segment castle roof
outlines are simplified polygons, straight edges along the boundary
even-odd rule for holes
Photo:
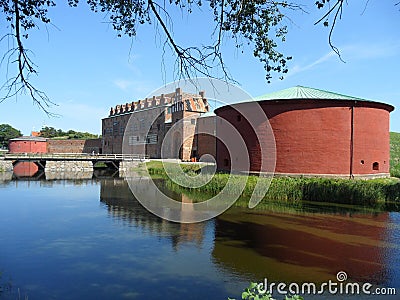
[[[321,99],[344,100],[351,100],[368,101],[372,101],[369,100],[351,96],[341,94],[314,88],[306,87],[298,85],[298,86],[293,87],[286,89],[270,93],[254,98],[254,100],[258,101],[263,100],[279,100],[300,99]]]
[[[47,140],[47,138],[32,136],[20,136],[22,137],[19,137],[15,138],[9,140],[11,141],[27,141],[42,142],[46,142]]]

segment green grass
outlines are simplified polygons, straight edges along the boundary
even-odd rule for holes
[[[282,177],[275,177],[272,181],[269,190],[263,198],[262,202],[291,202],[302,201],[334,203],[342,204],[359,205],[374,207],[381,205],[393,205],[396,209],[400,202],[400,181],[396,179],[390,178],[366,180],[333,179],[325,178]],[[217,194],[224,188],[230,177],[233,182],[238,182],[243,179],[242,175],[237,175],[222,173],[215,174],[209,183],[198,188],[188,188],[180,186],[170,180],[162,167],[162,163],[152,162],[147,165],[150,175],[164,178],[166,186],[176,192],[186,194],[189,192],[191,197],[198,201],[204,201]],[[238,190],[239,184],[235,184],[231,185],[227,192],[233,195],[241,195],[244,199],[251,196],[258,180],[264,181],[264,185],[268,183],[268,179],[263,177],[249,176],[245,187],[242,193]],[[192,174],[196,174],[199,169],[199,165],[181,165],[185,172]],[[185,176],[179,176],[180,182],[185,182]]]
[[[390,170],[391,176],[397,177],[400,178],[400,133],[391,132],[390,135],[390,158],[391,156],[390,165]]]

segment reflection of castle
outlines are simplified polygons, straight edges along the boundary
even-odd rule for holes
[[[389,276],[388,266],[385,258],[393,245],[388,245],[386,241],[387,228],[389,213],[385,212],[378,215],[342,215],[313,213],[306,216],[302,214],[281,214],[277,213],[259,214],[245,214],[239,212],[222,214],[216,220],[216,238],[212,254],[215,262],[231,273],[253,274],[253,280],[268,278],[269,282],[308,282],[321,283],[330,279],[335,280],[337,272],[345,270],[352,282],[368,282],[374,284],[385,284]]]
[[[197,120],[203,114],[207,113],[209,109],[208,103],[203,91],[197,95],[184,93],[177,87],[176,92],[168,94],[162,94],[149,99],[140,100],[136,102],[128,103],[111,108],[109,117],[102,119],[103,149],[103,153],[120,153],[128,151],[135,154],[146,154],[153,158],[157,158],[161,157],[161,146],[169,130],[175,125],[171,138],[172,143],[169,155],[170,158],[180,158],[184,160],[200,156],[197,138],[194,137],[196,128]],[[127,136],[126,141],[123,140],[124,134]]]
[[[205,231],[205,223],[187,224],[181,224],[169,222],[154,215],[147,211],[134,197],[130,190],[127,182],[122,179],[107,179],[101,181],[101,186],[100,201],[106,205],[108,212],[112,217],[122,221],[128,225],[140,228],[145,231],[170,238],[174,249],[177,249],[179,244],[190,242],[200,246],[203,242]],[[183,196],[182,201],[187,202],[188,199]]]

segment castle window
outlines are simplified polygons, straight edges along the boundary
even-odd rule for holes
[[[363,161],[362,159],[360,163],[363,165],[364,165],[365,161],[364,163],[364,159]]]
[[[185,102],[186,106],[186,110],[188,111],[192,111],[190,100],[186,99]]]
[[[378,162],[374,162],[373,165],[372,169],[373,167],[373,170],[379,170],[379,163]]]

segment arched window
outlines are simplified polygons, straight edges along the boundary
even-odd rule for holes
[[[379,170],[379,163],[378,162],[374,162],[372,167],[374,171],[375,170]]]

